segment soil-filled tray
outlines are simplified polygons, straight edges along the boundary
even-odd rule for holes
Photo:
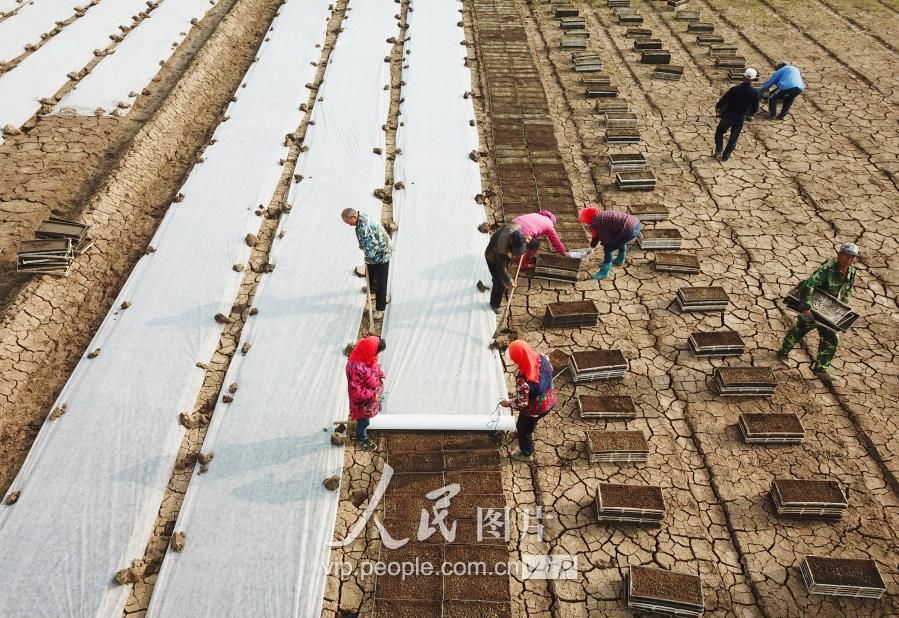
[[[885,584],[876,562],[869,559],[851,559],[817,556],[805,556],[799,566],[810,594],[872,598],[880,599],[886,590]]]
[[[641,38],[634,41],[633,48],[636,50],[660,50],[664,48],[661,39],[647,38]]]
[[[620,171],[644,171],[647,163],[644,155],[637,153],[623,153],[621,154],[611,154],[607,156],[608,166],[611,175]],[[608,114],[614,112],[605,112]]]
[[[626,191],[651,191],[655,189],[657,182],[655,175],[651,171],[645,170],[646,171],[624,172],[616,173],[616,186],[619,190]]]
[[[684,616],[701,616],[704,610],[704,602],[701,578],[699,576],[689,575],[652,567],[630,566],[626,584],[626,599],[628,607],[632,608]]]
[[[701,21],[701,11],[685,10],[680,10],[675,13],[675,19],[682,21]]]
[[[639,130],[635,128],[607,128],[605,132],[605,143],[624,144],[630,144],[639,143],[641,139]]]
[[[715,26],[713,23],[705,22],[692,22],[687,25],[687,33],[704,33],[708,34],[714,32]]]
[[[741,56],[719,56],[714,57],[715,64],[717,68],[740,69],[745,69],[745,58]]]
[[[747,413],[739,415],[739,427],[746,443],[775,444],[797,444],[803,442],[805,438],[805,429],[799,417],[794,413]]]
[[[666,514],[664,498],[659,486],[629,485],[600,483],[597,490],[595,501],[597,520],[601,522],[613,522],[639,524],[661,525]]]
[[[538,256],[535,266],[532,272],[532,277],[568,282],[576,282],[581,263],[581,259],[547,254],[543,254]]]
[[[604,113],[610,111],[628,111],[629,105],[627,99],[617,99],[598,101],[596,104],[596,109],[597,113]]]
[[[676,9],[687,4],[689,0],[667,0],[666,4],[670,8]]]
[[[570,355],[567,353],[560,350],[553,350],[548,354],[553,370],[554,375],[558,373],[569,366],[570,362]]]
[[[701,272],[699,258],[693,254],[675,253],[660,253],[655,256],[655,260],[654,264],[657,271],[670,272],[679,272],[693,274]]]
[[[630,6],[630,0],[608,0],[607,5],[610,8],[621,7],[625,7]]]
[[[588,77],[584,77],[579,80],[581,84],[585,87],[596,86],[607,86],[611,85],[611,78],[605,74],[595,75]]]
[[[770,491],[770,495],[778,515],[791,517],[812,518],[840,519],[848,508],[848,501],[838,482],[832,479],[820,480],[783,479],[773,479]]]
[[[626,420],[632,420],[636,418],[636,408],[631,396],[605,396],[579,395],[578,400],[579,415],[583,418],[617,419]]]
[[[625,38],[648,38],[652,36],[652,29],[629,27],[625,33]]]
[[[658,221],[667,220],[669,216],[669,211],[667,207],[662,204],[654,203],[642,203],[638,204],[629,205],[628,209],[630,213],[636,216],[642,221]]]
[[[589,61],[585,60],[585,61],[575,64],[574,67],[575,72],[583,73],[584,72],[590,73],[597,72],[601,72],[603,69],[603,63],[601,60]]]
[[[544,318],[544,327],[572,327],[595,326],[598,321],[598,310],[594,301],[581,301],[553,303],[547,306]]]
[[[586,438],[587,451],[591,463],[614,462],[645,462],[648,455],[648,444],[642,431],[588,431]]]
[[[627,15],[632,15],[639,14],[639,10],[633,7],[627,6],[623,6],[621,7],[615,7],[611,8],[612,13],[616,16]]]
[[[701,46],[707,46],[715,44],[724,44],[724,38],[722,35],[708,34],[701,34],[696,36],[696,43]]]
[[[617,97],[620,91],[615,87],[610,85],[608,86],[589,86],[585,88],[585,96],[588,98],[606,98]]]
[[[684,66],[680,65],[673,65],[668,64],[656,66],[652,76],[654,78],[675,81],[680,80],[683,75]]]
[[[642,16],[638,14],[626,14],[618,16],[618,25],[637,24],[642,24],[644,20]]]
[[[567,17],[575,17],[579,16],[579,10],[573,5],[559,5],[554,8],[554,15],[556,18]]]
[[[722,367],[714,369],[713,377],[717,393],[723,396],[772,396],[778,384],[776,377],[771,369],[767,367]]]
[[[583,29],[586,24],[585,18],[581,17],[564,17],[560,19],[560,26],[562,30],[566,30]]]
[[[599,380],[604,380],[621,378],[628,369],[628,362],[620,350],[593,350],[575,352],[571,355],[570,368],[573,380],[576,383]]]
[[[741,355],[745,350],[745,342],[737,332],[728,330],[721,331],[707,331],[691,333],[688,339],[688,345],[695,356],[722,356]]]
[[[730,56],[737,56],[737,47],[732,45],[720,44],[713,44],[709,46],[708,53],[711,56],[717,56],[721,57]]]
[[[672,228],[656,228],[652,229],[641,229],[637,239],[640,248],[646,250],[676,250],[681,248],[683,240],[679,230]]]
[[[818,324],[833,331],[844,332],[850,328],[860,316],[847,305],[834,297],[818,290],[814,290],[811,300],[811,309],[813,316]],[[801,297],[802,289],[798,287],[791,291],[784,301],[787,307],[796,312],[801,311]]]
[[[651,50],[642,50],[640,62],[643,64],[669,64],[671,61],[671,55],[670,51],[662,49],[653,49]]]
[[[582,36],[572,36],[567,34],[563,35],[560,42],[560,47],[563,49],[585,49],[587,46],[587,38]]]
[[[724,289],[719,286],[711,286],[709,287],[687,287],[679,288],[676,294],[676,299],[681,310],[684,311],[720,311],[726,309],[729,303],[729,297]]]

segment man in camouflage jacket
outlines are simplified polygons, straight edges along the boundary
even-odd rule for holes
[[[345,223],[354,227],[359,246],[364,255],[371,290],[375,295],[375,318],[382,318],[387,302],[387,287],[389,264],[391,253],[390,238],[380,221],[370,221],[366,214],[347,207],[342,213],[342,218]]]

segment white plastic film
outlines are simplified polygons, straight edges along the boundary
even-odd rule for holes
[[[113,55],[105,58],[62,99],[54,112],[92,115],[99,107],[110,113],[121,103],[132,105],[137,96],[160,69],[160,61],[167,60],[193,26],[190,21],[201,19],[213,5],[207,0],[166,0],[150,13],[150,18],[143,20],[116,49]]]
[[[408,69],[404,72],[403,103],[397,142],[403,153],[396,160],[395,175],[406,187],[393,193],[394,213],[399,226],[390,274],[392,302],[388,307],[384,330],[390,353],[386,355],[387,394],[382,416],[395,415],[427,415],[435,417],[433,428],[447,427],[442,416],[491,415],[498,401],[507,395],[499,353],[488,348],[497,323],[486,296],[476,290],[477,280],[490,281],[483,254],[488,238],[476,230],[486,216],[474,198],[481,190],[479,165],[468,158],[471,151],[478,149],[478,133],[469,123],[475,118],[471,100],[463,97],[472,88],[470,71],[464,64],[464,30],[457,26],[459,2],[414,2],[416,10],[409,13]]]
[[[42,0],[32,0],[29,2],[26,0],[0,0],[0,17],[3,13],[8,15],[16,10],[29,4],[34,4],[39,2]]]
[[[232,403],[218,405],[202,449],[216,453],[207,473],[192,478],[175,529],[186,533],[187,543],[181,554],[168,551],[147,614],[154,617],[282,616],[315,617],[320,615],[339,492],[327,491],[321,481],[342,471],[343,449],[330,444],[332,421],[345,417],[348,405],[343,346],[356,338],[364,306],[363,281],[352,273],[361,258],[353,229],[342,222],[339,213],[349,205],[379,219],[381,203],[372,196],[373,189],[384,184],[385,158],[372,150],[385,147],[383,128],[389,105],[389,64],[382,60],[391,50],[386,38],[397,35],[393,0],[350,0],[348,15],[331,56],[304,141],[309,150],[301,155],[296,172],[304,178],[291,189],[291,212],[285,216],[270,259],[276,270],[264,277],[253,301],[259,313],[248,322],[241,339],[252,346],[247,355],[236,355],[224,383],[240,385]]]
[[[226,112],[230,118],[215,131],[216,143],[204,151],[206,161],[194,169],[182,189],[184,200],[170,207],[151,244],[157,251],[141,258],[87,350],[100,352],[95,358],[82,358],[54,406],[67,406],[64,416],[46,421],[10,491],[21,491],[18,503],[0,506],[0,549],[11,568],[0,568],[0,617],[121,616],[130,588],[113,583],[114,574],[145,553],[184,432],[177,415],[194,407],[205,372],[195,364],[212,358],[223,329],[212,316],[229,313],[243,275],[231,268],[250,257],[244,236],[259,229],[255,208],[270,201],[284,169],[278,160],[287,156],[284,136],[298,127],[302,114],[297,107],[309,94],[303,85],[313,79],[327,20],[329,0],[290,0],[282,9],[268,43],[264,43],[237,100]],[[124,300],[131,304],[125,311],[119,308]]]
[[[26,52],[25,46],[29,44],[37,44],[41,42],[41,35],[48,33],[56,27],[57,23],[68,19],[75,14],[75,8],[80,5],[80,0],[55,0],[38,4],[25,4],[14,17],[0,22],[0,63],[9,61]]]

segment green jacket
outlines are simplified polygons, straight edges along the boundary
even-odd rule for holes
[[[389,262],[391,255],[390,238],[380,221],[370,221],[365,213],[359,212],[357,225],[355,229],[359,247],[363,251],[366,264],[381,264]]]
[[[808,310],[811,306],[811,300],[814,290],[819,290],[828,294],[843,302],[848,302],[852,295],[857,271],[855,266],[850,265],[845,276],[837,269],[837,260],[833,259],[826,262],[801,284],[802,290],[801,296],[802,308]]]

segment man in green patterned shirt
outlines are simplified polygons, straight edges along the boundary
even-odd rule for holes
[[[391,253],[390,238],[380,221],[370,221],[366,214],[351,208],[345,208],[341,215],[344,222],[354,227],[359,246],[363,252],[366,265],[371,292],[375,293],[375,307],[374,318],[382,318],[387,302],[387,287],[389,264]]]
[[[791,349],[812,330],[817,328],[820,342],[817,357],[811,368],[821,379],[829,379],[828,370],[839,345],[839,334],[817,324],[811,312],[811,299],[815,290],[822,291],[845,303],[852,297],[857,268],[853,265],[859,256],[859,247],[852,243],[845,243],[839,247],[837,258],[826,262],[801,284],[801,313],[796,323],[786,335],[778,355],[780,361],[785,363]]]

